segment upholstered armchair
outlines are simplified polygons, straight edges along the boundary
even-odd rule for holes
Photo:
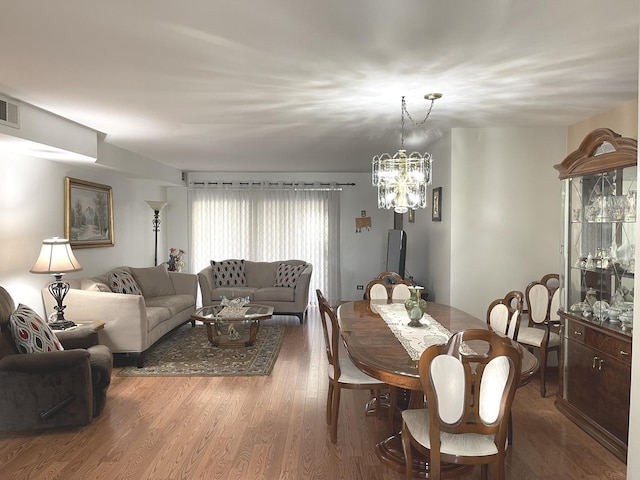
[[[74,330],[58,332],[57,336],[65,350],[42,353],[20,353],[13,340],[9,326],[10,318],[15,309],[15,304],[6,290],[0,286],[0,431],[15,431],[88,424],[103,411],[106,400],[106,393],[110,383],[113,362],[110,350],[105,345],[98,345],[97,331],[87,328],[79,328]]]

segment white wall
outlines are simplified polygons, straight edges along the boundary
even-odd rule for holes
[[[53,280],[50,275],[38,275],[28,273],[39,253],[42,239],[54,236],[64,237],[64,177],[69,176],[112,186],[113,192],[115,247],[73,249],[84,271],[69,275],[69,278],[98,275],[113,267],[121,265],[153,266],[153,252],[152,211],[143,200],[150,199],[165,199],[164,187],[126,178],[119,174],[100,169],[72,166],[62,163],[3,152],[0,156],[3,174],[0,178],[0,246],[0,284],[6,288],[17,303],[25,303],[43,315],[40,289]],[[160,241],[162,253],[166,250],[166,242],[162,236]]]
[[[437,143],[432,146],[431,151],[434,157],[433,172],[433,181],[429,193],[428,207],[424,214],[426,225],[424,229],[425,235],[422,240],[422,251],[426,260],[425,269],[427,278],[424,282],[425,290],[429,295],[429,299],[438,303],[449,304],[451,292],[451,277],[450,273],[451,261],[451,223],[452,219],[451,200],[451,132],[446,132]],[[432,221],[432,190],[442,186],[441,221]]]
[[[528,283],[560,268],[559,240],[560,236],[560,182],[554,166],[566,156],[566,128],[511,128],[453,129],[451,144],[451,266],[451,305],[480,318],[485,318],[488,303],[514,289],[524,291]]]
[[[632,345],[631,391],[628,448],[628,452],[638,452],[640,448],[640,340],[640,336],[636,327]],[[640,479],[640,457],[633,454],[628,454],[627,465],[627,478],[630,480],[636,480]],[[640,312],[640,297],[636,295],[634,298],[634,312]],[[640,244],[640,222],[636,222],[636,245]],[[640,291],[640,277],[636,277],[634,281],[635,291]],[[636,138],[640,138],[640,128],[639,126]],[[640,117],[640,107],[635,121]],[[638,166],[638,173],[640,179],[640,166]],[[634,315],[634,325],[636,321],[637,315]]]

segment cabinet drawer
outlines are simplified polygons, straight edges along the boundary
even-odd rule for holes
[[[605,333],[575,321],[569,321],[567,324],[567,337],[571,340],[576,341],[619,360],[627,365],[631,365],[631,341],[626,341],[615,338]]]
[[[607,336],[601,333],[587,329],[587,344],[596,347],[604,353],[612,356],[625,364],[630,365],[631,363],[631,344]]]
[[[567,334],[569,339],[576,341],[580,343],[585,343],[585,336],[586,327],[583,325],[573,321],[569,321],[567,324]]]

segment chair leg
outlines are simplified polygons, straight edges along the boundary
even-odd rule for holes
[[[481,480],[488,480],[488,464],[482,464],[481,467]]]
[[[388,418],[389,430],[391,434],[395,434],[397,431],[394,427],[396,410],[397,408],[398,388],[390,385],[389,390],[389,413]]]
[[[546,394],[546,371],[547,353],[546,348],[542,347],[540,350],[540,389],[541,397],[545,398]]]
[[[332,415],[331,430],[330,434],[332,443],[337,443],[337,431],[339,412],[340,404],[341,388],[337,386],[334,391],[333,398]]]
[[[332,414],[333,399],[334,389],[334,385],[330,382],[329,382],[327,399],[326,406],[326,422],[329,426],[331,424]]]
[[[401,436],[403,451],[405,459],[405,476],[406,480],[412,480],[412,465],[413,461],[412,456],[410,437],[410,434],[407,429],[406,425],[403,420]]]

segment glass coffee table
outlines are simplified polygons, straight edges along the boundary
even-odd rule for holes
[[[206,327],[208,340],[214,347],[244,347],[252,345],[255,341],[260,325],[260,321],[271,318],[273,314],[273,307],[259,304],[249,304],[239,308],[220,305],[215,305],[198,308],[192,315],[191,319],[203,322]],[[249,324],[249,334],[240,331],[239,324]]]

